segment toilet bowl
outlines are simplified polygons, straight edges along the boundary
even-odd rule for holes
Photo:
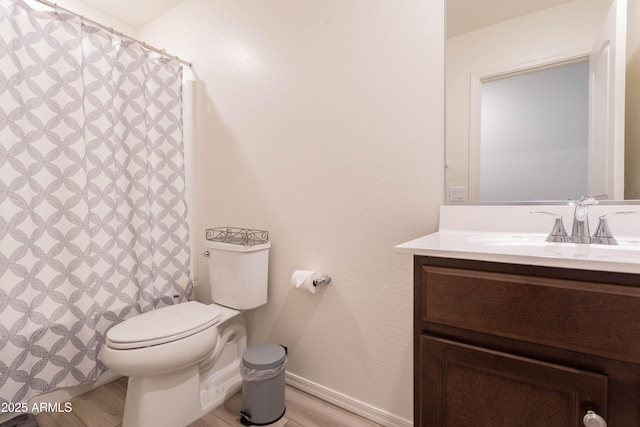
[[[213,305],[206,305],[193,301],[166,307],[133,317],[113,327],[107,335],[103,356],[106,364],[114,371],[125,376],[148,376],[168,373],[199,362],[213,352],[218,334],[218,325],[222,312]]]
[[[165,307],[130,318],[109,330],[103,353],[103,360],[110,369],[121,375],[129,377],[122,427],[141,426],[179,427],[186,426],[221,404],[241,389],[241,378],[238,371],[238,361],[246,347],[246,331],[243,324],[236,319],[241,312],[213,304],[207,305],[192,301],[186,303]]]
[[[130,318],[112,327],[107,333],[102,355],[105,365],[119,375],[129,376],[122,427],[181,427],[186,426],[218,406],[241,389],[242,380],[239,368],[243,353],[247,346],[246,331],[241,310],[251,309],[266,303],[267,272],[269,243],[251,246],[206,241],[210,253],[209,260],[211,294],[214,304],[208,304],[192,301],[156,309]],[[222,299],[226,305],[217,304]]]

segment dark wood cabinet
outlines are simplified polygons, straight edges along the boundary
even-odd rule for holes
[[[424,335],[420,339],[421,343],[422,367],[421,395],[425,396],[425,405],[422,425],[455,427],[460,426],[492,426],[575,427],[582,426],[582,417],[590,408],[606,420],[607,384],[606,376],[500,352]]]
[[[590,410],[598,414],[612,427],[640,427],[640,278],[631,274],[600,272],[415,256],[415,322],[414,337],[415,385],[415,425],[431,427],[538,427],[581,427],[583,416]]]

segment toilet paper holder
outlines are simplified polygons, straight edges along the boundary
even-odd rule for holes
[[[331,281],[331,277],[328,275],[324,274],[317,278],[315,278],[313,279],[313,283],[314,287],[323,284],[329,284]]]
[[[317,271],[301,270],[294,270],[291,276],[291,284],[294,289],[302,291],[306,291],[315,294],[320,289],[318,285],[331,283],[331,278],[328,274],[323,274]]]

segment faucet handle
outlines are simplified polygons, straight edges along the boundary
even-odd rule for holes
[[[569,238],[563,223],[563,216],[549,212],[543,211],[530,211],[531,214],[539,214],[548,215],[554,217],[555,219],[554,225],[550,233],[545,240],[548,242],[565,242],[569,241]]]
[[[592,243],[597,244],[613,245],[617,245],[617,240],[613,237],[609,228],[607,218],[614,216],[625,215],[638,214],[638,211],[623,211],[621,212],[616,212],[603,215],[599,217],[599,222],[595,232],[591,240]]]

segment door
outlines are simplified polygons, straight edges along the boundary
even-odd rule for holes
[[[626,43],[626,20],[627,0],[613,0],[590,56],[590,90],[588,194],[599,199],[607,199],[624,200],[624,139],[625,93]]]
[[[420,382],[418,393],[422,400],[415,425],[434,427],[485,427],[490,426],[513,427],[583,427],[583,416],[590,410],[607,420],[607,390],[608,382],[606,376],[447,340],[424,335],[420,339],[421,366],[419,370]]]

